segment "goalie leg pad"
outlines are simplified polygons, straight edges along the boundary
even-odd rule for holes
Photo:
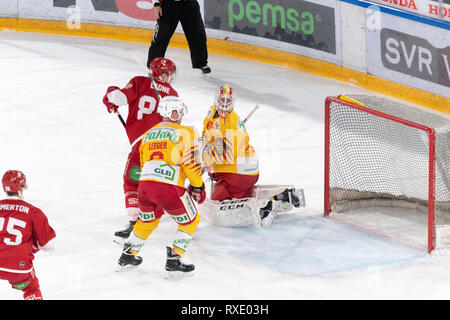
[[[214,224],[225,227],[261,226],[261,217],[259,212],[260,208],[256,199],[254,198],[244,198],[242,199],[236,199],[220,201],[216,201],[208,199],[200,206],[200,210],[204,216]]]

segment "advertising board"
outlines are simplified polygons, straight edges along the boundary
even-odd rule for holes
[[[367,48],[367,69],[370,74],[443,96],[450,99],[450,38],[447,30],[392,16],[386,17],[381,13],[381,19],[371,28],[367,28],[366,44]],[[373,11],[366,8],[367,21],[372,20]]]
[[[372,2],[385,5],[391,7],[402,10],[425,16],[433,18],[439,19],[450,22],[450,0],[371,0],[368,2]]]
[[[246,0],[207,0],[205,4],[205,25],[210,30],[216,30],[212,34],[234,41],[252,44],[304,55],[340,64],[340,38],[339,7],[336,0],[320,0],[308,1],[286,0],[264,0],[260,1]]]

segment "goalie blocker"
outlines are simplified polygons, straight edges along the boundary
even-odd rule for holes
[[[253,197],[249,198],[235,199],[220,201],[215,201],[208,198],[201,204],[199,209],[203,216],[216,225],[224,227],[242,227],[246,226],[265,227],[269,227],[278,213],[291,211],[294,207],[305,207],[305,199],[303,189],[297,189],[290,185],[256,185],[254,190]],[[214,189],[214,182],[212,182],[211,189],[211,194]]]

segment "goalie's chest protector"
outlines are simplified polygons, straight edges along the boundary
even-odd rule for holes
[[[242,122],[237,114],[234,110],[224,119],[218,116],[215,106],[212,105],[204,121],[203,135],[209,143],[218,138],[224,138],[224,151],[221,158],[214,154],[208,156],[214,161],[212,172],[223,172],[245,174],[255,175],[259,173],[258,161],[256,152],[249,144],[249,137]]]

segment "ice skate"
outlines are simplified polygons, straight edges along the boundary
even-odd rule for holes
[[[284,191],[279,195],[278,196],[279,200],[290,203],[291,204],[296,208],[303,207],[305,206],[303,189],[299,189],[291,188],[292,189],[287,189]]]
[[[119,259],[118,262],[119,267],[117,271],[124,271],[136,268],[138,266],[142,263],[143,259],[139,256],[137,256],[137,252],[133,251],[131,248],[131,244],[125,244],[124,247],[122,254]]]
[[[119,244],[123,245],[133,229],[133,228],[136,223],[136,221],[130,221],[128,225],[125,229],[118,231],[115,232],[113,241]]]
[[[261,224],[263,227],[267,227],[271,226],[277,213],[276,213],[273,200],[270,200],[265,207],[261,208],[260,210],[261,220]]]
[[[167,251],[167,259],[165,267],[165,269],[167,273],[167,278],[177,278],[181,277],[190,276],[192,275],[194,270],[195,270],[195,266],[192,264],[185,264],[181,262],[181,259],[179,255],[173,252],[172,248],[168,247],[166,247]]]

